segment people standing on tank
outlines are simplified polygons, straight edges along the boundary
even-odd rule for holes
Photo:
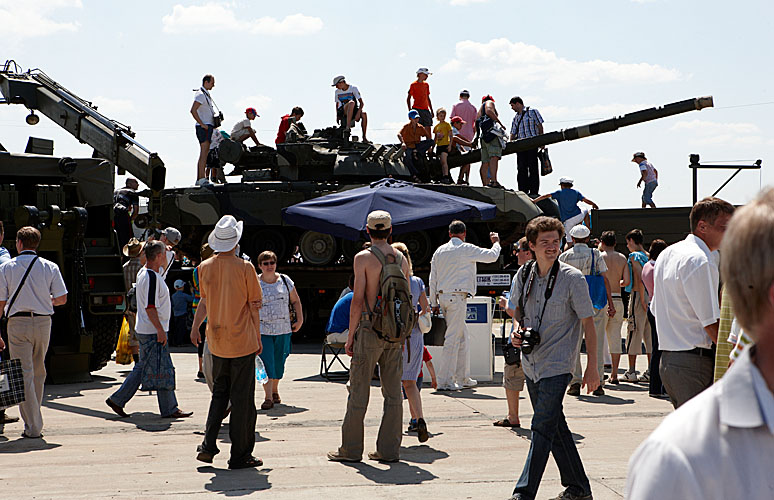
[[[260,357],[263,362],[269,380],[264,385],[265,399],[261,406],[261,410],[267,410],[282,402],[277,387],[284,374],[286,361],[291,351],[291,335],[303,326],[303,313],[300,299],[293,282],[289,276],[277,272],[278,258],[273,251],[264,251],[258,256],[259,278],[262,294],[262,303],[260,319],[260,326],[263,348]]]
[[[415,162],[425,163],[427,151],[433,146],[434,142],[427,128],[420,125],[420,113],[416,110],[411,110],[408,114],[409,121],[401,130],[397,136],[402,148],[405,153],[404,162],[410,173],[414,182],[420,182],[419,173]]]
[[[451,122],[454,127],[456,117],[460,118],[461,128],[457,129],[460,137],[469,143],[472,141],[475,135],[474,124],[478,111],[476,107],[469,102],[470,92],[466,89],[461,89],[459,96],[460,101],[452,106],[451,115],[452,117]],[[461,165],[458,177],[457,184],[467,185],[469,181],[470,164]]]
[[[189,338],[187,325],[188,321],[188,310],[193,301],[193,296],[185,291],[185,282],[178,278],[174,283],[175,292],[171,296],[173,318],[169,346],[181,346],[189,343]]]
[[[282,115],[277,135],[275,140],[275,144],[281,144],[286,142],[286,135],[291,126],[292,123],[299,123],[304,114],[303,108],[296,106],[292,108],[291,114]]]
[[[513,118],[510,136],[510,140],[524,139],[543,134],[543,119],[538,110],[525,106],[521,97],[515,96],[510,101],[511,108],[517,113]],[[517,177],[518,189],[526,194],[535,196],[539,195],[540,172],[538,166],[538,147],[517,153]]]
[[[452,127],[446,120],[446,110],[443,108],[438,108],[437,113],[438,124],[433,129],[436,151],[436,156],[440,159],[442,172],[442,177],[440,181],[445,184],[454,184],[454,179],[449,175],[448,157],[450,152],[452,131]],[[421,115],[420,122],[421,124]]]
[[[248,107],[245,111],[246,118],[236,123],[232,129],[230,136],[232,140],[243,144],[247,138],[251,138],[257,147],[261,145],[253,128],[251,122],[257,117],[261,117],[257,113],[256,109],[252,107]]]
[[[472,147],[472,142],[462,135],[461,129],[468,124],[459,116],[454,115],[451,119],[452,131],[452,135],[450,143],[450,154],[463,154],[470,151]],[[470,164],[461,165],[457,183],[459,185],[469,185],[469,180]]]
[[[560,184],[560,189],[556,191],[542,195],[531,200],[536,204],[545,199],[552,198],[558,202],[560,214],[560,218],[565,227],[565,238],[570,241],[569,231],[577,224],[585,223],[586,227],[590,225],[589,220],[589,210],[578,208],[578,203],[582,201],[595,209],[599,209],[598,205],[584,196],[578,191],[573,189],[574,183],[574,179],[567,177],[561,177],[559,182]]]
[[[652,197],[654,191],[658,185],[658,172],[646,158],[644,152],[635,152],[631,161],[638,164],[641,176],[637,184],[637,189],[644,183],[642,198],[642,208],[649,206],[652,208],[657,208]]]
[[[347,83],[343,75],[334,77],[332,86],[336,87],[334,95],[337,123],[341,123],[342,128],[347,131],[350,131],[353,122],[361,121],[362,135],[363,133],[362,142],[369,142],[366,137],[367,125],[367,113],[363,110],[364,106],[364,102],[357,87]]]
[[[137,193],[139,186],[138,181],[133,178],[126,178],[125,187],[115,190],[113,195],[114,207],[114,221],[119,247],[123,248],[133,236],[133,228],[132,223],[139,214],[139,197]]]
[[[473,140],[473,144],[478,144],[480,139],[481,162],[480,173],[482,185],[490,187],[503,188],[497,179],[498,166],[504,146],[504,127],[498,116],[493,97],[486,94],[482,99],[482,103],[475,121],[476,134]]]
[[[195,91],[193,103],[190,112],[196,122],[195,129],[197,139],[200,145],[200,150],[197,165],[197,178],[196,185],[199,186],[210,184],[205,174],[206,161],[209,153],[211,139],[214,130],[215,116],[214,104],[210,95],[210,91],[214,88],[215,82],[214,75],[208,74],[202,78],[202,85],[199,89]]]
[[[417,383],[422,371],[424,344],[423,335],[417,322],[409,337],[404,344],[403,348],[402,383],[404,393],[408,401],[411,418],[408,432],[417,432],[419,442],[424,442],[430,439],[423,413],[421,397]],[[413,268],[408,248],[403,242],[396,242],[391,245],[404,256],[409,266],[409,280],[411,292],[412,307],[417,310],[418,314],[430,314],[431,312],[423,280],[417,276],[413,275]]]
[[[430,136],[433,119],[433,109],[430,94],[429,84],[426,81],[431,74],[427,68],[423,67],[418,69],[416,73],[417,79],[409,86],[408,95],[406,100],[408,111],[415,110],[419,113],[419,122],[427,131]]]

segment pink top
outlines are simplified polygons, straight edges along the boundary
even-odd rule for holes
[[[654,269],[655,261],[650,260],[643,266],[642,275],[642,280],[648,294],[649,298],[653,298],[654,278]]]
[[[466,122],[462,127],[459,134],[469,141],[474,138],[474,126],[478,111],[476,107],[468,101],[462,99],[453,106],[451,115],[448,120],[455,116],[459,116]]]

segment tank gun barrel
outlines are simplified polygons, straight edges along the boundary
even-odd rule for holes
[[[596,122],[589,124],[546,133],[533,137],[507,142],[502,155],[508,155],[560,142],[574,140],[608,132],[612,132],[620,128],[667,117],[691,111],[697,111],[709,107],[713,107],[713,100],[712,95],[675,102],[661,106],[633,112],[617,117]],[[474,150],[464,154],[448,157],[448,163],[451,168],[481,161],[480,150]]]

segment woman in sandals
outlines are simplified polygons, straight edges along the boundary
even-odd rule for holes
[[[288,276],[276,272],[277,262],[277,255],[271,251],[264,251],[258,257],[257,263],[260,271],[259,277],[262,293],[262,306],[260,312],[260,329],[263,348],[260,357],[264,364],[269,380],[264,384],[265,400],[261,406],[261,410],[268,410],[281,401],[278,391],[279,380],[283,378],[286,359],[289,355],[291,350],[291,334],[301,328],[303,321],[302,306],[293,282]],[[291,308],[294,312],[295,322],[291,322]]]

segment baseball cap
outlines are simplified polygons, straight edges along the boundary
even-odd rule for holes
[[[580,224],[573,227],[570,231],[570,236],[577,239],[582,239],[587,238],[590,234],[589,228],[584,225]]]
[[[455,114],[455,116],[451,118],[450,122],[452,123],[456,123],[458,122],[463,124],[467,123],[459,116],[456,116]]]
[[[391,216],[389,212],[381,210],[375,210],[368,214],[367,221],[367,228],[375,230],[382,230],[391,228]]]
[[[251,112],[255,114],[256,116],[260,116],[257,112],[255,108],[251,107],[247,107],[245,111],[246,114]]]
[[[462,95],[470,96],[470,92],[466,89],[462,89],[459,94]]]
[[[432,75],[431,71],[430,73],[429,70],[429,69],[425,67],[420,67],[422,68],[417,69],[416,74],[421,74]]]
[[[336,86],[339,83],[343,81],[345,81],[345,76],[341,75],[334,77],[333,81],[332,86]]]
[[[419,112],[416,110],[411,109],[413,110],[409,111],[408,116],[410,119],[419,118],[420,116]]]
[[[173,227],[168,227],[161,232],[166,238],[170,245],[174,246],[178,244],[181,240],[182,236],[179,230]]]
[[[575,180],[569,177],[561,177],[559,180],[559,184],[568,184],[573,185]]]
[[[645,153],[640,151],[641,152],[635,152],[633,155],[633,159],[640,157],[644,159],[646,159]]]
[[[487,101],[488,100],[495,101],[493,97],[491,95],[487,94],[488,95],[483,96],[481,102],[483,103]]]
[[[179,279],[174,282],[174,288],[176,289],[180,289],[184,288],[185,284],[183,280]]]

